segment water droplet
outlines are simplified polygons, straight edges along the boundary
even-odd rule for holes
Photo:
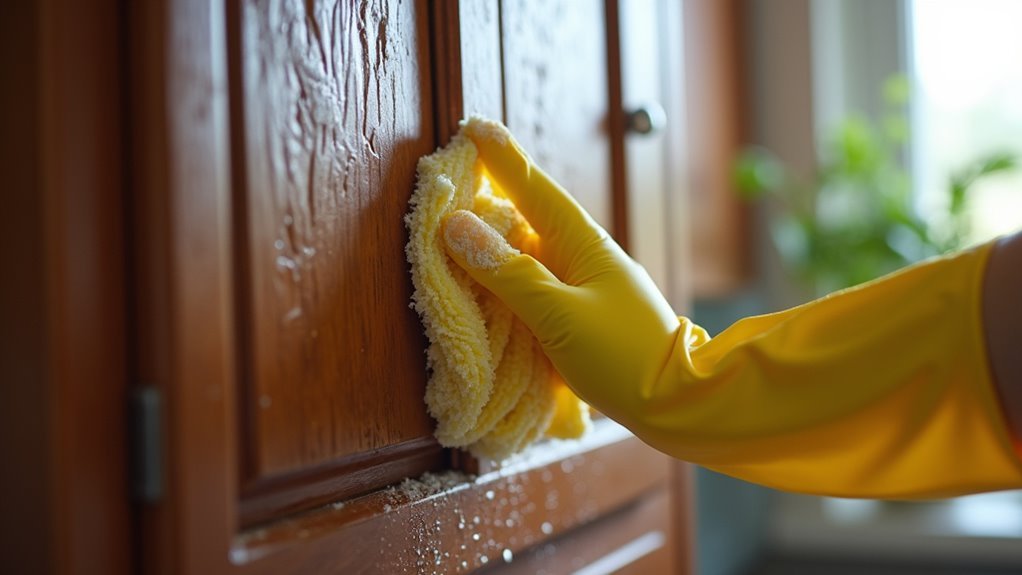
[[[283,222],[285,226],[291,226],[293,223],[293,217],[288,214],[283,216]]]
[[[463,560],[461,563],[461,567],[463,568],[467,568],[468,566],[468,562]]]
[[[514,525],[514,520],[509,518],[505,521],[505,525],[508,527],[513,527]]]
[[[544,522],[541,526],[541,530],[543,533],[548,535],[552,533],[553,529],[552,523],[548,522]]]
[[[285,242],[281,239],[277,239],[274,243],[274,247],[278,250],[283,250],[285,246]]]
[[[475,541],[479,541],[481,537],[479,533],[475,533],[472,535],[472,539]]]
[[[474,524],[478,524],[480,523],[480,519],[479,516],[474,516],[472,521],[473,521]]]
[[[316,249],[312,247],[308,246],[306,246],[302,248],[302,253],[307,257],[311,257],[315,255],[316,253]]]
[[[511,550],[509,549],[504,549],[502,553],[502,556],[505,562],[508,563],[512,562],[513,558],[513,554]]]
[[[495,495],[494,491],[490,490],[485,493],[486,500],[493,500]]]
[[[479,558],[481,564],[487,564],[489,560],[487,556],[485,555],[484,555]]]
[[[285,270],[296,270],[298,266],[296,262],[292,259],[285,256],[277,256],[276,262],[278,269],[282,271]]]

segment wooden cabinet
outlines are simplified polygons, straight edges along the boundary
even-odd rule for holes
[[[738,0],[683,0],[685,14],[683,30],[686,76],[700,79],[686,84],[688,148],[686,156],[690,226],[687,236],[691,257],[688,270],[692,277],[692,292],[695,297],[720,298],[731,295],[748,286],[752,275],[752,221],[748,207],[738,195],[733,180],[734,166],[744,147],[748,146],[751,127],[745,64],[750,57],[745,45],[748,35],[744,29],[751,3]]]
[[[432,439],[432,422],[422,406],[425,383],[422,328],[408,305],[410,298],[402,223],[418,157],[432,152],[438,140],[434,121],[427,2],[325,3],[242,1],[229,42],[228,69],[232,101],[230,249],[234,266],[231,294],[238,373],[241,525],[251,525],[297,510],[366,493],[443,466],[444,455]]]
[[[335,0],[166,0],[125,4],[123,143],[113,142],[123,159],[126,194],[107,206],[122,216],[127,238],[119,239],[127,290],[121,312],[128,334],[121,334],[128,380],[159,398],[157,430],[142,447],[159,463],[135,509],[134,565],[143,573],[563,573],[584,568],[641,573],[686,573],[691,561],[687,470],[604,418],[582,441],[541,443],[502,467],[438,446],[422,399],[426,380],[425,338],[411,308],[403,223],[418,158],[446,142],[464,115],[477,112],[504,120],[544,166],[626,245],[630,240],[624,205],[643,215],[678,193],[663,163],[624,175],[626,167],[649,153],[628,154],[623,116],[622,23],[630,2],[594,0]],[[662,250],[669,239],[662,226],[643,231],[639,259],[671,272]],[[666,0],[646,7],[677,16]],[[680,17],[664,29],[680,31]]]

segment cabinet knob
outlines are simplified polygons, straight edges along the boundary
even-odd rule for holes
[[[628,133],[640,135],[649,135],[661,132],[666,126],[667,122],[666,113],[663,107],[659,104],[654,102],[645,104],[633,110],[626,113],[626,129]]]

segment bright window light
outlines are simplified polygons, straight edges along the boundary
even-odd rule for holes
[[[1018,32],[1022,18],[1022,3],[1018,0],[912,0],[910,46],[914,81],[914,169],[919,187],[920,208],[929,213],[945,208],[950,173],[995,152],[1009,152],[1022,159],[1022,35]],[[1022,168],[1008,174],[992,176],[976,185],[971,196],[973,242],[1022,229]]]

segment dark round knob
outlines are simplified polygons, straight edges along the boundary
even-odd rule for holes
[[[648,103],[626,114],[626,126],[629,133],[641,135],[648,135],[657,133],[663,130],[667,126],[666,114],[662,106],[656,103]]]

